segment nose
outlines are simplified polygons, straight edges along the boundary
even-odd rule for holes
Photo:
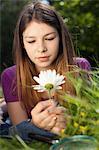
[[[47,48],[44,42],[43,41],[39,41],[38,47],[37,51],[38,49],[38,52],[43,53],[41,52],[46,52],[47,50]]]
[[[43,53],[41,52],[46,52],[47,50],[47,48],[46,47],[42,49],[38,49],[38,52]]]

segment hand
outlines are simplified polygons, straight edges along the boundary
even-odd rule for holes
[[[57,117],[56,123],[52,129],[50,131],[54,133],[59,135],[61,132],[61,130],[66,128],[66,118],[64,112],[67,110],[63,107],[59,106],[58,107],[57,106],[55,110],[55,107],[53,111],[53,109],[49,110],[50,113],[56,113],[56,117]]]
[[[42,101],[37,104],[32,110],[31,112],[32,120],[33,124],[34,124],[39,127],[47,130],[50,130],[55,126],[57,118],[56,115],[56,113],[49,113],[49,110],[55,109],[56,108],[56,104],[55,101],[51,100],[45,100],[47,101]]]

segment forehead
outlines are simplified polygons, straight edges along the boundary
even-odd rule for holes
[[[53,32],[57,33],[57,30],[53,27],[45,23],[33,21],[31,22],[30,22],[26,28],[23,33],[24,36],[32,36],[30,35],[34,36],[39,35],[40,36],[41,35],[45,35],[49,33]]]

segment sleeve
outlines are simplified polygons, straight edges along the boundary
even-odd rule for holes
[[[27,120],[28,121],[24,121],[20,123],[15,126],[10,127],[9,132],[10,135],[15,136],[16,134],[20,136],[23,140],[32,141],[33,139],[40,140],[44,142],[52,143],[52,140],[59,139],[59,136],[46,130],[40,128],[31,123]]]
[[[88,60],[84,58],[83,58],[78,57],[74,59],[74,62],[79,68],[87,70],[91,70],[91,66]]]
[[[5,69],[1,75],[1,83],[3,91],[4,96],[6,103],[10,102],[14,102],[18,101],[18,97],[17,90],[18,89],[14,88],[12,88],[13,82],[14,84],[15,74],[15,69],[11,67],[6,69]],[[16,82],[15,85],[16,87]],[[16,90],[15,90],[13,89],[17,89]]]

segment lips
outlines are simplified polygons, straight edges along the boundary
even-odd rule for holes
[[[49,56],[40,56],[42,57],[37,57],[38,60],[42,62],[48,61],[49,60]]]

